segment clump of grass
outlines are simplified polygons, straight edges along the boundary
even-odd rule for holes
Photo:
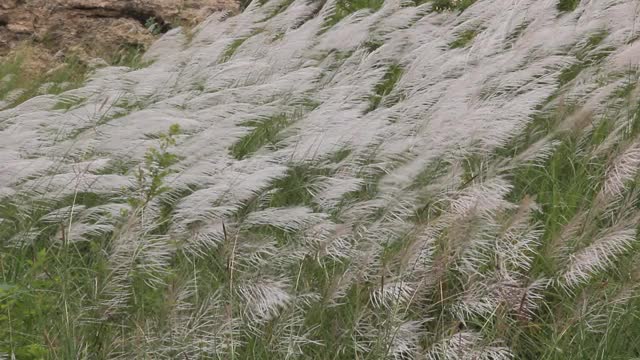
[[[234,40],[224,51],[220,56],[219,63],[224,63],[231,59],[241,45],[251,37],[260,33],[264,30],[258,29],[248,36],[239,38]]]
[[[160,140],[160,147],[151,149],[147,152],[144,165],[140,167],[139,188],[130,195],[129,202],[135,207],[132,211],[105,218],[99,223],[93,218],[85,219],[85,226],[101,229],[80,242],[72,236],[68,225],[73,223],[74,209],[97,209],[105,205],[121,202],[125,200],[91,193],[75,193],[58,200],[31,199],[20,197],[0,201],[0,265],[0,353],[23,359],[40,359],[56,356],[67,358],[82,358],[87,351],[95,355],[108,351],[114,330],[109,324],[71,324],[69,314],[94,317],[101,313],[100,298],[101,288],[110,281],[110,275],[106,275],[110,265],[107,254],[113,251],[112,237],[115,229],[135,221],[144,221],[141,209],[167,189],[163,181],[176,157],[168,149],[174,142],[173,138],[179,131],[179,127],[173,126]],[[132,299],[134,309],[130,314],[138,318],[159,313],[163,293],[140,280],[142,275],[139,269],[131,272],[128,277],[137,293]],[[61,213],[62,218],[44,220],[55,209],[70,209]],[[70,296],[90,287],[98,291],[92,296]],[[81,344],[74,341],[75,334],[85,333]],[[128,348],[127,352],[136,354],[136,349]],[[66,310],[60,312],[60,303]],[[95,310],[88,311],[87,306]]]
[[[116,159],[111,159],[106,166],[102,168],[95,172],[95,174],[100,175],[116,174],[121,175],[126,175],[135,164],[131,159],[118,158]]]
[[[240,10],[243,11],[251,4],[253,0],[240,0],[239,7],[240,5]]]
[[[377,40],[372,39],[367,41],[363,44],[363,47],[365,47],[369,53],[372,53],[383,45],[384,45],[384,42]]]
[[[449,47],[452,49],[461,48],[465,47],[477,36],[478,32],[477,30],[466,30],[459,34],[456,40],[449,44]]]
[[[67,55],[60,64],[49,64],[54,67],[47,70],[40,69],[35,54],[38,50],[24,44],[23,47],[0,63],[0,100],[5,99],[8,95],[12,95],[9,106],[13,107],[35,96],[45,94],[59,94],[78,87],[83,84],[90,69],[84,61],[74,54]],[[143,60],[144,47],[137,45],[125,45],[109,57],[109,64],[119,66],[128,66],[136,70],[147,66],[151,63]],[[67,102],[55,104],[54,109],[66,110],[75,105]]]
[[[556,6],[559,11],[562,12],[569,12],[575,10],[580,3],[580,0],[559,0]]]
[[[10,107],[16,106],[37,95],[44,94],[59,94],[63,92],[80,86],[84,81],[88,70],[87,66],[76,57],[72,56],[68,57],[64,62],[53,69],[46,72],[30,69],[30,65],[33,49],[26,48],[0,63],[0,100],[4,99],[11,94],[16,94],[18,95],[10,99]]]
[[[366,112],[372,111],[378,108],[380,104],[384,97],[390,94],[401,77],[403,73],[403,69],[399,64],[395,64],[390,66],[383,77],[382,81],[375,86],[374,90],[374,94],[369,98],[370,104]]]
[[[231,59],[237,50],[249,37],[244,37],[235,40],[228,46],[222,54],[222,55],[219,62],[223,63]]]
[[[384,3],[384,0],[338,0],[335,7],[335,11],[325,24],[327,28],[332,26],[336,24],[346,17],[355,12],[361,10],[365,9],[369,9],[372,11],[376,11],[380,9]]]
[[[144,207],[152,200],[171,189],[165,183],[165,178],[172,173],[171,166],[178,162],[178,156],[170,152],[168,149],[176,144],[176,136],[180,134],[181,130],[179,125],[175,124],[169,127],[168,133],[162,133],[157,136],[159,143],[159,148],[151,148],[146,152],[144,160],[144,167],[140,166],[136,174],[137,186],[140,191],[138,195],[129,199],[130,205],[134,208]]]
[[[109,63],[114,66],[125,66],[135,70],[144,68],[148,66],[153,62],[149,61],[146,61],[142,58],[146,49],[144,45],[134,44],[128,44],[120,47],[109,59]]]
[[[90,129],[94,129],[111,121],[125,116],[135,111],[141,110],[147,107],[150,97],[137,97],[132,101],[127,98],[118,98],[115,103],[110,105],[96,120],[94,123],[86,126],[77,128],[68,134],[68,139],[74,139],[76,138],[85,131]],[[64,101],[60,101],[53,109],[59,109],[68,110],[77,105],[72,102]],[[119,107],[117,112],[111,112],[113,106]],[[81,100],[78,104],[83,102],[85,100]]]
[[[506,50],[510,49],[522,35],[528,27],[530,25],[530,21],[527,21],[517,26],[505,39],[504,45],[503,49]]]
[[[74,97],[74,98],[67,99],[63,99],[56,103],[52,109],[55,110],[64,110],[65,112],[73,108],[82,104],[86,99],[82,98],[78,98]]]
[[[253,130],[248,134],[243,137],[231,147],[230,151],[234,157],[239,160],[255,152],[267,144],[276,145],[280,131],[287,127],[290,123],[289,118],[284,114],[274,116],[262,121],[250,121],[243,126],[253,127]]]
[[[294,1],[295,0],[279,0],[281,1],[275,9],[264,19],[262,20],[264,21],[268,20],[276,16],[286,10]],[[260,1],[261,5],[263,5],[267,3],[266,1]]]
[[[604,49],[603,51],[597,53],[593,53],[593,51],[597,46],[601,44],[608,34],[606,31],[599,31],[589,37],[583,47],[576,52],[576,56],[577,62],[564,69],[559,76],[559,81],[560,85],[564,85],[570,82],[574,79],[585,69],[597,63],[608,55],[608,49]]]
[[[312,205],[313,201],[313,192],[312,190],[313,184],[318,177],[329,175],[329,170],[312,163],[303,163],[289,167],[286,176],[274,182],[273,188],[277,189],[272,195],[269,203],[271,207],[284,207],[298,205]]]
[[[414,0],[415,4],[418,5],[422,4],[428,1],[432,1],[432,9],[437,12],[450,11],[456,10],[461,12],[465,10],[477,0]]]
[[[115,106],[124,110],[123,112],[118,112],[117,114],[110,117],[109,120],[124,116],[130,113],[141,110],[147,107],[149,101],[152,99],[148,97],[136,97],[135,99],[123,98],[116,100]]]

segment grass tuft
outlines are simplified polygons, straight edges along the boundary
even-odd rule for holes
[[[9,102],[8,107],[14,107],[35,96],[43,94],[58,94],[78,87],[84,83],[88,69],[85,64],[75,57],[70,57],[57,67],[46,72],[31,68],[31,64],[33,55],[31,49],[25,48],[23,51],[19,51],[11,57],[4,60],[0,65],[0,99]]]
[[[459,34],[458,38],[448,45],[452,49],[461,48],[465,47],[476,37],[479,32],[475,30],[466,30]]]
[[[380,9],[384,3],[384,0],[338,0],[335,7],[335,11],[325,24],[326,27],[330,27],[338,23],[343,19],[355,12],[361,10],[365,9],[369,9],[374,12]]]
[[[143,56],[146,49],[143,45],[123,45],[115,54],[111,56],[108,62],[114,66],[125,66],[135,70],[144,68],[152,64],[152,62],[143,60]]]
[[[73,98],[69,99],[65,99],[61,100],[57,103],[56,103],[52,109],[55,110],[64,110],[65,112],[84,103],[86,99],[82,98]]]
[[[585,69],[590,67],[604,59],[613,49],[603,49],[598,52],[593,52],[609,34],[605,31],[599,31],[589,37],[585,43],[576,53],[577,62],[564,69],[559,76],[559,81],[560,85],[564,85],[570,82],[574,79]]]
[[[580,0],[559,0],[556,6],[559,11],[562,12],[570,12],[576,9],[579,4],[580,4]]]
[[[265,145],[275,145],[279,139],[279,133],[291,123],[289,119],[285,114],[273,116],[263,121],[251,121],[243,125],[254,129],[248,134],[243,137],[231,147],[230,151],[234,158],[240,160],[257,151]]]
[[[432,9],[437,12],[450,11],[457,11],[462,12],[472,5],[476,0],[414,0],[416,5],[420,5],[429,1],[433,2],[432,3]]]
[[[392,92],[396,84],[402,76],[403,72],[403,68],[397,64],[389,66],[381,82],[376,85],[374,89],[374,94],[369,98],[370,104],[366,112],[372,111],[378,108],[382,100]]]
[[[241,45],[252,36],[253,36],[261,32],[263,30],[258,30],[249,36],[240,38],[239,38],[233,41],[225,50],[222,54],[219,60],[219,63],[223,63],[229,61],[233,56]]]

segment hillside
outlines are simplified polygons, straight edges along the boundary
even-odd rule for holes
[[[640,3],[634,0],[313,0],[255,0],[239,15],[216,13],[193,29],[176,28],[163,35],[141,59],[93,69],[86,79],[64,71],[42,80],[46,95],[31,97],[13,79],[19,78],[20,66],[15,60],[0,66],[0,322],[0,358],[39,359],[628,359],[640,356],[639,250],[640,140]]]

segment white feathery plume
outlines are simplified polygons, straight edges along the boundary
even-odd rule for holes
[[[482,215],[493,216],[498,211],[512,207],[504,198],[511,190],[511,185],[505,180],[498,177],[487,182],[472,186],[462,191],[458,197],[451,202],[451,210],[452,214],[458,217],[463,217],[472,212],[476,212]]]
[[[631,145],[621,154],[616,158],[605,174],[605,178],[602,191],[602,195],[608,198],[620,197],[625,188],[627,182],[634,178],[640,165],[640,142]]]
[[[237,293],[241,300],[243,305],[243,312],[252,322],[263,323],[279,315],[281,310],[288,305],[292,300],[292,296],[287,290],[290,286],[282,280],[277,280],[266,278],[262,278],[239,284],[236,289]]]
[[[631,221],[631,225],[619,224],[610,229],[606,229],[599,233],[594,241],[589,245],[573,254],[569,255],[569,262],[565,270],[558,276],[557,281],[560,285],[568,291],[570,291],[580,285],[586,283],[596,274],[609,268],[619,256],[625,253],[636,239],[636,234],[635,223]]]
[[[39,96],[0,114],[0,193],[56,200],[85,191],[103,195],[114,203],[88,208],[81,204],[51,211],[42,219],[45,226],[63,223],[68,237],[77,241],[114,233],[106,249],[110,274],[99,291],[99,321],[110,322],[115,314],[125,315],[132,292],[132,273],[142,273],[149,286],[166,289],[169,327],[161,328],[159,319],[145,319],[136,330],[126,319],[113,347],[134,349],[155,358],[232,357],[247,340],[264,334],[266,323],[274,325],[267,351],[283,358],[303,358],[308,347],[332,346],[317,339],[317,324],[307,323],[310,306],[348,306],[351,285],[363,282],[371,284],[369,301],[354,322],[352,338],[336,350],[343,356],[367,356],[377,343],[387,347],[388,358],[465,359],[510,359],[515,356],[504,345],[469,330],[446,334],[438,327],[434,337],[442,339],[420,354],[424,333],[433,330],[426,323],[410,321],[388,311],[408,306],[451,270],[460,271],[464,288],[447,310],[463,321],[471,317],[487,317],[502,305],[524,319],[533,317],[548,284],[545,279],[532,280],[528,273],[541,235],[540,225],[531,223],[530,208],[511,217],[515,205],[506,200],[512,188],[507,179],[517,165],[540,165],[557,147],[555,130],[514,157],[498,163],[489,155],[513,142],[539,112],[557,106],[557,100],[543,107],[557,93],[560,75],[575,64],[586,68],[559,90],[568,102],[584,107],[564,121],[560,130],[586,129],[579,145],[583,147],[593,125],[575,121],[608,115],[609,96],[622,80],[608,79],[638,63],[640,48],[636,40],[638,7],[635,0],[581,1],[575,12],[560,14],[552,1],[477,1],[463,11],[434,12],[430,2],[417,6],[411,1],[385,0],[380,10],[362,9],[346,16],[334,26],[324,28],[337,9],[337,1],[271,0],[263,4],[255,0],[239,15],[215,14],[194,29],[190,40],[185,30],[173,30],[163,36],[144,57],[155,62],[146,68],[108,67],[94,71],[86,85],[63,94]],[[126,175],[106,174],[111,160],[126,159],[134,166],[155,143],[154,136],[176,122],[184,130],[173,152],[181,157],[166,185],[174,189],[146,206],[143,223],[131,220],[120,228],[120,211],[129,208],[114,199],[135,183]],[[591,229],[583,209],[552,243],[555,260],[569,259],[555,281],[571,291],[611,265],[635,240],[635,227],[626,222],[603,229],[596,239],[574,252],[570,240],[585,240]],[[226,248],[230,236],[235,239],[233,296],[240,300],[232,310],[223,290],[215,289],[199,295],[196,271],[179,290],[163,282],[178,250],[186,258],[218,256],[215,250]],[[291,163],[322,160],[345,147],[352,153],[338,164],[325,166],[332,174],[312,180],[313,210],[298,204],[285,208],[268,208],[274,182],[284,177]],[[609,166],[601,193],[612,209],[606,217],[626,211],[618,201],[635,175],[640,156],[634,142]],[[258,139],[257,150],[238,161],[230,148],[254,130],[249,123],[263,120],[284,113],[290,123],[269,139]],[[322,267],[335,261],[342,268],[327,279],[326,294],[301,293],[293,269],[301,269],[309,258]],[[482,175],[465,184],[460,166],[466,157],[475,155],[486,157]],[[615,132],[591,155],[606,154],[626,134],[621,113],[613,115]],[[584,65],[576,56],[603,27],[609,35],[582,57],[612,56]],[[168,235],[157,235],[161,201],[172,205]],[[19,231],[3,244],[36,241],[45,231],[39,228]],[[252,228],[271,225],[296,239],[286,245]],[[447,168],[423,185],[417,178],[428,166],[441,159]],[[397,64],[403,73],[394,85],[383,84],[388,67]],[[362,198],[347,196],[366,185],[376,189]],[[376,109],[372,101],[383,85],[389,87]],[[429,198],[428,218],[415,221],[416,210],[424,209]],[[59,103],[71,104],[82,101],[65,113],[52,109]],[[459,48],[451,45],[470,31],[473,37]],[[601,312],[594,312],[589,327],[600,328]],[[109,357],[124,358],[136,356],[116,349]]]
[[[244,226],[271,226],[284,231],[291,232],[299,231],[310,226],[318,223],[326,218],[326,215],[319,213],[315,213],[310,209],[306,207],[295,207],[291,208],[270,208],[263,210],[250,213],[243,223]]]
[[[357,191],[364,185],[364,181],[361,179],[349,177],[330,177],[332,178],[321,179],[319,184],[317,186],[317,192],[314,197],[314,201],[320,205],[325,210],[330,210],[336,208],[344,196],[349,193]]]
[[[425,354],[425,359],[430,360],[440,360],[444,359],[459,360],[470,360],[474,359],[483,360],[508,360],[513,359],[513,355],[509,349],[503,346],[496,344],[489,344],[485,345],[481,335],[477,333],[469,331],[463,331],[452,335],[444,339],[433,345],[429,351]]]
[[[350,258],[353,253],[353,245],[352,230],[350,226],[346,224],[336,224],[329,222],[322,222],[311,227],[305,231],[302,237],[313,258],[319,261],[324,258],[329,258],[338,261],[343,261]]]
[[[409,301],[415,290],[410,284],[403,282],[392,282],[390,283],[385,283],[384,285],[373,290],[371,294],[371,299],[374,306],[390,309],[403,304]]]
[[[537,204],[529,197],[525,197],[520,204],[519,209],[509,221],[506,227],[501,233],[496,242],[496,247],[495,251],[497,258],[498,265],[507,270],[517,270],[524,272],[529,270],[538,246],[540,243],[539,239],[544,234],[539,224],[531,224],[530,219],[532,213],[539,210]]]
[[[390,358],[397,360],[412,359],[417,354],[420,347],[419,343],[420,339],[423,334],[423,321],[407,321],[395,327],[390,331],[392,334],[387,356]]]

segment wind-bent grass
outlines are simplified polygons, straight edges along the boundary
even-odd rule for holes
[[[86,99],[80,98],[70,98],[68,99],[64,99],[60,101],[54,105],[53,110],[61,110],[68,111],[73,108],[82,104]]]
[[[236,51],[249,37],[244,37],[235,40],[226,48],[220,59],[220,62],[223,63],[227,61],[232,58]]]
[[[206,359],[627,359],[640,357],[639,293],[640,105],[637,69],[620,67],[631,46],[614,51],[608,46],[623,46],[619,34],[628,34],[634,17],[607,4],[591,2],[579,21],[568,16],[554,23],[555,8],[522,4],[523,9],[552,20],[503,26],[503,14],[492,7],[512,9],[513,3],[477,2],[474,11],[483,12],[483,30],[493,46],[470,55],[442,41],[460,36],[458,13],[435,14],[404,27],[413,10],[403,2],[394,16],[371,22],[365,33],[351,34],[347,23],[322,33],[333,9],[301,15],[306,25],[286,31],[288,11],[264,27],[288,32],[275,45],[271,40],[244,42],[248,54],[270,52],[266,59],[255,59],[257,74],[211,61],[212,74],[198,62],[184,64],[187,57],[207,58],[235,40],[234,27],[261,23],[271,10],[256,6],[238,17],[211,22],[221,42],[191,48],[157,67],[171,71],[139,79],[120,69],[90,84],[110,91],[128,89],[128,100],[114,101],[120,111],[100,119],[149,108],[189,127],[185,134],[176,126],[158,135],[157,123],[138,116],[82,138],[85,148],[61,149],[46,136],[61,129],[42,121],[51,109],[0,112],[2,135],[15,136],[22,127],[29,129],[27,140],[2,143],[3,166],[0,207],[0,357],[23,359],[107,359],[111,358]],[[594,14],[621,17],[610,23],[612,37],[577,26]],[[180,73],[175,86],[148,99],[140,93]],[[544,25],[563,41],[548,42],[529,35]],[[571,56],[583,66],[578,75],[562,73]],[[201,82],[203,78],[216,82],[217,93],[204,93]],[[136,147],[150,146],[144,154],[132,154],[117,147]],[[466,2],[451,1],[439,11],[454,10]],[[462,48],[474,38],[468,34],[459,41]],[[231,55],[228,65],[247,61]],[[243,122],[253,114],[275,114]],[[25,147],[48,153],[39,157]],[[86,95],[87,108],[97,100]],[[380,77],[381,65],[390,66]]]
[[[449,45],[451,49],[461,48],[465,47],[475,38],[478,33],[478,31],[474,30],[466,30],[459,35],[458,38]]]
[[[268,144],[274,146],[279,139],[278,134],[291,123],[286,114],[280,114],[261,121],[252,121],[244,124],[249,127],[253,127],[253,130],[248,134],[243,137],[231,147],[231,153],[236,159],[240,160],[253,153]]]
[[[335,7],[335,11],[333,14],[328,20],[325,27],[330,27],[336,24],[346,17],[355,12],[361,10],[365,9],[369,9],[374,12],[380,9],[384,3],[384,0],[338,0]]]
[[[14,107],[38,95],[47,94],[56,95],[80,87],[85,81],[90,70],[87,64],[74,55],[69,55],[63,62],[53,69],[42,70],[32,69],[34,52],[38,50],[25,45],[21,50],[16,51],[11,57],[3,59],[0,65],[0,100],[7,103],[6,107]],[[110,65],[127,66],[133,69],[140,69],[150,64],[142,60],[144,48],[133,46],[123,46],[115,55],[110,56]],[[76,101],[61,101],[54,106],[54,110],[68,110],[75,106],[80,104],[81,100]]]
[[[575,10],[580,3],[580,0],[559,0],[557,4],[557,9],[562,12],[569,12]]]
[[[0,99],[9,103],[8,107],[14,107],[37,95],[44,94],[59,94],[65,91],[76,88],[83,84],[88,70],[85,64],[75,57],[71,57],[65,60],[65,62],[51,71],[43,72],[34,71],[27,68],[28,67],[32,49],[26,48],[22,51],[18,51],[10,58],[4,60],[0,65]]]
[[[594,52],[598,45],[605,39],[608,34],[606,31],[600,31],[589,37],[583,47],[576,52],[576,56],[577,62],[564,69],[559,78],[560,84],[563,85],[568,83],[574,79],[585,69],[593,66],[606,57],[612,49],[603,49],[598,52]]]
[[[380,104],[383,99],[392,92],[396,84],[400,79],[403,73],[403,68],[399,65],[395,64],[390,66],[383,77],[382,81],[375,86],[374,90],[374,94],[370,98],[370,105],[367,111],[372,111],[379,107]]]
[[[456,10],[461,12],[473,4],[477,0],[414,0],[415,5],[420,5],[428,2],[432,2],[432,9],[438,12]]]
[[[118,51],[109,58],[109,64],[115,66],[125,66],[129,67],[134,70],[144,68],[150,65],[152,63],[144,60],[143,57],[145,49],[144,46],[138,45],[123,45]]]

